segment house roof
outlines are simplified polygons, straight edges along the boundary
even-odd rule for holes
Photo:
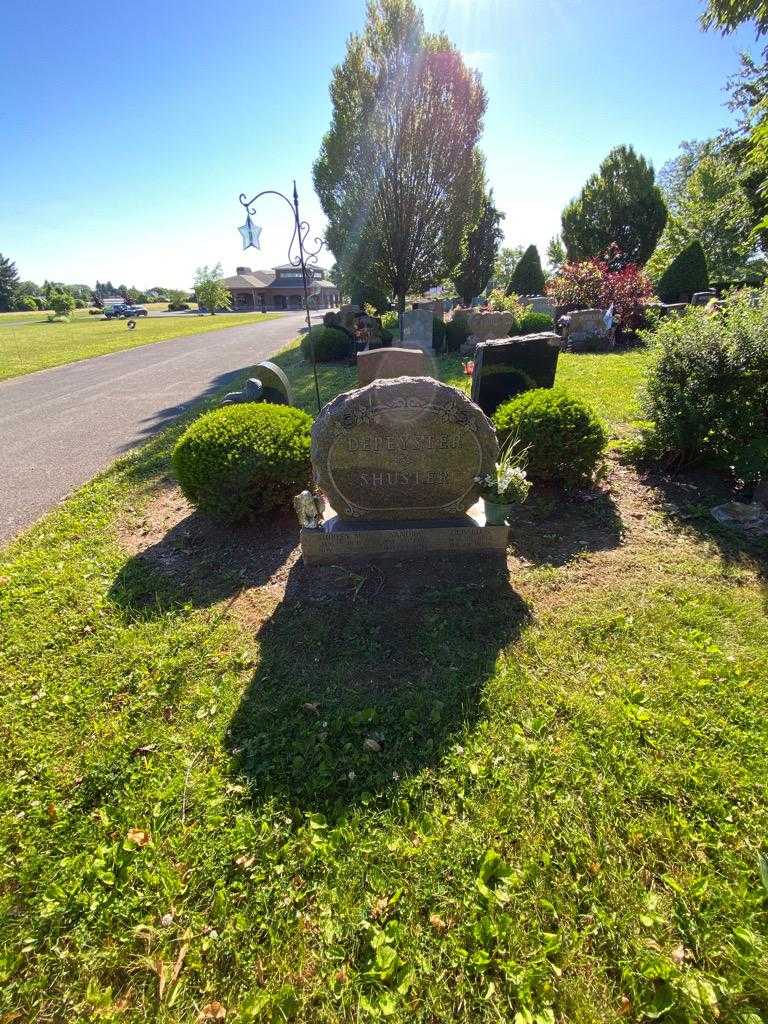
[[[274,272],[266,271],[252,272],[245,274],[237,274],[224,279],[223,284],[228,290],[259,290],[272,289],[282,291],[290,291],[294,289],[302,289],[302,284],[291,284],[284,279],[278,278]],[[336,285],[326,279],[320,280],[313,278],[307,282],[310,291],[319,287],[330,289],[335,289]],[[274,268],[277,270],[289,268]]]
[[[228,289],[262,289],[269,286],[275,275],[269,275],[252,272],[248,274],[238,274],[224,279],[223,284]]]

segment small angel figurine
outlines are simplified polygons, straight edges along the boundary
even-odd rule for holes
[[[321,495],[305,490],[294,497],[293,502],[300,527],[306,529],[319,529],[322,525],[325,506],[325,502]]]

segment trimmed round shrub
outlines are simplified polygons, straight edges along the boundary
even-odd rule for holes
[[[562,391],[539,387],[525,392],[500,405],[492,418],[502,444],[510,438],[515,438],[519,448],[527,448],[527,472],[532,479],[557,482],[567,487],[573,487],[589,482],[593,477],[607,443],[607,438],[603,427],[589,406]]]
[[[331,362],[348,358],[351,354],[352,344],[350,337],[344,332],[336,328],[320,325],[311,328],[309,332],[303,335],[300,343],[302,354],[305,360],[312,362],[312,345],[314,345],[316,362]]]
[[[309,486],[311,476],[310,455],[310,437],[311,417],[303,411],[290,406],[254,403],[246,403],[219,408],[201,416],[182,434],[173,451],[173,466],[182,491],[190,502],[201,512],[231,521],[255,518],[277,509],[290,507],[292,499],[297,493]]]
[[[554,320],[549,314],[529,310],[522,315],[513,330],[512,336],[521,336],[554,330]]]

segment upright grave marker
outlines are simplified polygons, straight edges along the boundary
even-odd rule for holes
[[[381,555],[399,555],[432,551],[504,551],[506,544],[506,527],[485,526],[483,521],[466,513],[477,500],[476,477],[491,473],[498,453],[496,437],[488,418],[461,391],[427,377],[405,377],[376,381],[359,390],[340,395],[323,408],[312,429],[312,461],[316,480],[335,513],[320,529],[302,529],[301,538],[305,561],[310,564]]]
[[[560,346],[559,336],[551,331],[537,334],[502,340],[481,342],[476,347],[472,380],[472,399],[487,415],[492,416],[500,404],[509,398],[531,388],[552,387],[554,383]]]

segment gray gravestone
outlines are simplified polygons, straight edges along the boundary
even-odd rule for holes
[[[318,529],[301,529],[302,551],[306,564],[332,564],[338,560],[425,554],[433,550],[504,554],[507,537],[507,527],[488,526],[480,513],[467,514],[478,498],[476,478],[492,472],[499,451],[495,433],[489,419],[459,390],[427,377],[401,377],[389,380],[377,380],[363,388],[339,396],[323,408],[312,428],[312,461],[316,482],[336,513]]]
[[[553,387],[560,347],[560,339],[553,331],[543,333],[496,341],[489,341],[478,344],[475,353],[472,381],[472,399],[488,416],[492,416],[502,402],[528,389],[542,387]]]
[[[408,311],[403,314],[403,331],[404,341],[422,347],[432,348],[433,338],[433,313],[429,310],[417,309]]]
[[[359,387],[363,387],[378,379],[388,379],[404,376],[428,376],[426,354],[421,350],[392,347],[371,350],[359,353],[357,359]]]

